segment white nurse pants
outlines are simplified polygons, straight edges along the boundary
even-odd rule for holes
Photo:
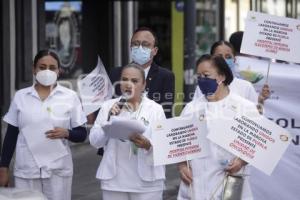
[[[16,188],[18,188],[34,190],[38,191],[42,193],[46,196],[48,200],[71,200],[71,198],[72,176],[68,177],[57,176],[57,175],[52,174],[50,178],[44,178],[28,179],[17,177],[15,177],[15,184]]]
[[[102,190],[102,192],[103,200],[162,200],[162,196],[163,191],[148,192],[144,193],[128,192],[122,192],[114,191]]]

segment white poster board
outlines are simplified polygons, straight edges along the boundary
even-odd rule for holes
[[[251,188],[255,200],[276,199],[298,199],[300,195],[299,185],[300,175],[300,158],[300,144],[300,109],[299,105],[300,93],[300,65],[281,63],[271,63],[269,79],[269,84],[271,88],[271,95],[269,99],[265,101],[264,110],[265,116],[284,128],[292,135],[292,141],[285,153],[274,170],[271,176],[267,175],[254,167],[249,166],[251,170],[250,177]],[[239,68],[244,78],[252,82],[257,90],[260,91],[266,80],[268,61],[266,60],[238,56],[237,60]]]
[[[184,118],[178,117],[167,119],[153,123],[151,127],[153,132],[152,137],[154,160],[154,166],[161,165],[171,164],[206,156],[207,154],[207,142],[203,142],[206,140],[205,127],[204,121],[194,118],[188,120]]]
[[[81,76],[77,82],[80,96],[85,114],[87,115],[99,109],[104,101],[111,98],[112,96],[112,85],[110,80],[107,74],[104,66],[99,56],[98,58],[98,62],[96,67],[95,68],[90,74]]]
[[[242,115],[243,116],[235,116],[232,120],[224,119],[212,120],[210,123],[210,132],[207,137],[213,142],[239,157],[265,173],[269,175],[272,173],[275,167],[290,143],[292,139],[291,135],[287,131],[261,115],[261,117],[250,118]]]
[[[246,20],[244,33],[241,48],[241,53],[270,58],[282,60],[291,62],[300,63],[299,49],[300,39],[300,20],[289,18],[275,16],[261,13],[257,12],[249,11]]]

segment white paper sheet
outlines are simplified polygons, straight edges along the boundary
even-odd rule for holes
[[[48,123],[50,122],[44,121],[46,122],[37,123],[29,125],[22,129],[21,131],[24,136],[29,149],[31,152],[39,168],[49,165],[52,162],[69,154],[66,148],[60,139],[50,139],[46,137],[46,132],[53,129],[54,128],[53,126]]]
[[[129,139],[132,135],[137,134],[142,134],[146,129],[145,125],[140,121],[133,119],[129,119],[124,117],[114,116],[113,116],[108,122],[102,125],[102,127],[105,133],[108,137],[120,139],[125,140]]]

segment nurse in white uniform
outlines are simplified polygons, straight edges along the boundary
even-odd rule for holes
[[[224,108],[237,108],[237,114],[241,111],[246,111],[255,116],[260,116],[255,105],[249,101],[231,92],[228,86],[233,79],[232,73],[224,59],[220,56],[203,55],[197,62],[198,86],[204,95],[195,99],[186,105],[181,115],[184,116],[199,114],[200,110],[204,109],[207,114],[207,130],[206,134],[209,134],[209,119],[220,118],[222,115]],[[177,200],[209,200],[211,199],[218,200],[222,199],[223,181],[226,173],[233,174],[245,172],[243,168],[247,163],[229,152],[217,145],[207,139],[206,141],[208,145],[209,152],[207,157],[191,160],[189,169],[186,162],[178,164],[178,168],[181,176],[181,182]],[[251,191],[246,177],[243,185],[242,196],[242,200],[248,200],[252,199]]]
[[[165,119],[164,112],[162,106],[147,98],[143,93],[145,86],[145,80],[144,71],[139,65],[133,64],[129,64],[123,68],[121,75],[121,91],[124,96],[129,96],[120,110],[119,104],[120,98],[109,100],[104,102],[95,122],[95,124],[91,130],[89,137],[91,145],[97,148],[104,147],[104,155],[99,166],[96,177],[101,180],[101,187],[104,200],[161,200],[164,186],[165,170],[163,166],[153,166],[153,158],[151,140],[151,133],[150,124],[155,120]],[[135,134],[128,140],[122,140],[111,138],[107,135],[102,128],[102,124],[108,121],[108,115],[116,115],[133,119],[140,120],[146,127],[146,131],[141,134]]]
[[[270,93],[269,86],[265,85],[262,89],[261,93],[258,96],[252,84],[248,81],[244,80],[240,78],[239,77],[238,69],[236,68],[235,59],[235,52],[233,47],[229,42],[221,40],[222,41],[215,42],[212,46],[210,51],[211,55],[219,55],[223,57],[230,68],[233,74],[234,78],[229,87],[231,91],[244,98],[245,98],[254,103],[257,104],[259,111],[262,111],[262,107],[264,103],[265,100],[269,97]],[[201,91],[197,85],[194,96],[194,98],[197,98],[203,95]]]
[[[75,92],[62,86],[57,83],[57,78],[59,74],[60,61],[56,53],[48,50],[42,50],[34,57],[33,69],[33,73],[36,83],[29,87],[17,91],[12,101],[8,112],[3,119],[8,125],[7,132],[4,140],[0,166],[0,186],[7,186],[9,181],[9,165],[16,147],[16,153],[14,169],[15,184],[16,188],[35,190],[42,192],[49,200],[71,200],[71,192],[73,169],[71,153],[68,142],[82,142],[86,139],[87,133],[84,125],[86,121],[79,98]],[[54,160],[42,159],[46,162],[37,162],[38,154],[43,150],[44,146],[33,148],[29,145],[28,141],[33,141],[37,138],[28,132],[38,127],[47,127],[45,131],[36,134],[42,134],[42,137],[49,138],[48,146],[51,146],[51,140],[60,143],[65,151],[63,156]],[[54,154],[56,149],[48,148],[47,152]],[[25,127],[33,127],[31,129]],[[53,128],[48,129],[49,126]]]

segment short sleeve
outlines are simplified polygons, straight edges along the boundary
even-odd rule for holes
[[[83,111],[82,105],[77,95],[74,95],[74,102],[71,113],[71,127],[74,128],[82,125],[87,122],[87,119],[84,112]]]
[[[16,95],[15,95],[11,103],[8,111],[4,117],[3,120],[4,121],[9,124],[13,125],[13,126],[17,127],[19,126],[18,121],[18,116],[19,110],[17,104],[17,99]]]

